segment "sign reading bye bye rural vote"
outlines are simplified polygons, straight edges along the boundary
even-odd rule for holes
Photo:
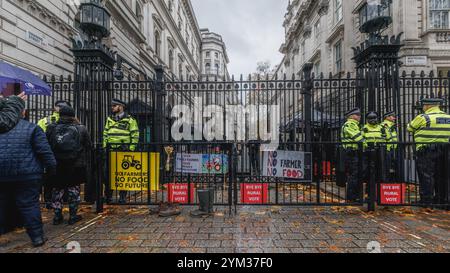
[[[281,151],[268,151],[264,152],[263,157],[263,176],[285,178],[296,180],[300,182],[312,182],[312,154],[310,153],[295,151]]]

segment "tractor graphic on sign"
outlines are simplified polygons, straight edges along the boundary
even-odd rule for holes
[[[125,155],[122,161],[122,163],[121,165],[124,170],[128,170],[131,167],[137,169],[135,170],[140,170],[142,169],[142,165],[140,161],[136,160],[135,161],[135,157],[130,155]]]

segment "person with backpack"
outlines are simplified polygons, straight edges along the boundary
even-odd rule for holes
[[[66,106],[72,107],[71,106],[71,104],[67,101],[63,100],[59,100],[54,103],[54,109],[52,114],[38,121],[37,125],[44,131],[44,134],[46,132],[48,127],[52,124],[56,124],[59,120],[60,118],[60,114],[59,114],[61,107]],[[43,190],[44,200],[47,209],[52,209],[51,206],[52,191],[46,187],[44,185]]]
[[[89,154],[92,145],[89,134],[85,126],[81,125],[75,117],[75,112],[73,108],[67,105],[60,108],[60,119],[58,123],[49,125],[47,132],[47,137],[57,162],[56,174],[48,180],[48,186],[52,188],[52,206],[54,210],[54,215],[53,224],[58,225],[62,224],[64,220],[63,213],[63,199],[65,192],[68,196],[69,210],[70,217],[67,224],[72,225],[78,222],[82,219],[78,214],[78,207],[81,200],[80,195],[80,185],[85,183],[87,175],[86,171],[88,163]]]

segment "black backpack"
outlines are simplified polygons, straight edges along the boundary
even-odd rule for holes
[[[81,137],[78,129],[76,125],[66,124],[59,124],[55,126],[54,131],[50,140],[51,146],[56,159],[59,160],[73,160],[78,158],[82,149],[81,144]]]

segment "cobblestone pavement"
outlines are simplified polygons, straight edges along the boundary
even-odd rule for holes
[[[285,252],[289,253],[346,252],[367,252],[368,242],[377,241],[381,246],[381,252],[390,253],[429,252],[450,252],[450,212],[417,210],[408,208],[380,209],[375,213],[366,213],[362,208],[330,207],[311,208],[307,207],[294,208],[282,207],[240,207],[236,215],[229,215],[228,210],[219,208],[213,218],[199,219],[189,218],[188,213],[192,208],[184,207],[181,217],[163,218],[148,215],[148,208],[124,207],[108,207],[102,215],[92,214],[88,208],[83,209],[84,221],[73,227],[65,225],[57,227],[51,226],[51,216],[47,211],[44,215],[46,233],[49,240],[45,246],[37,249],[32,248],[24,231],[20,230],[0,238],[0,252],[37,252],[52,253],[67,252],[66,247],[69,242],[76,241],[81,245],[81,252],[124,253],[142,252],[147,253],[182,253],[186,252],[203,253],[244,253]]]

